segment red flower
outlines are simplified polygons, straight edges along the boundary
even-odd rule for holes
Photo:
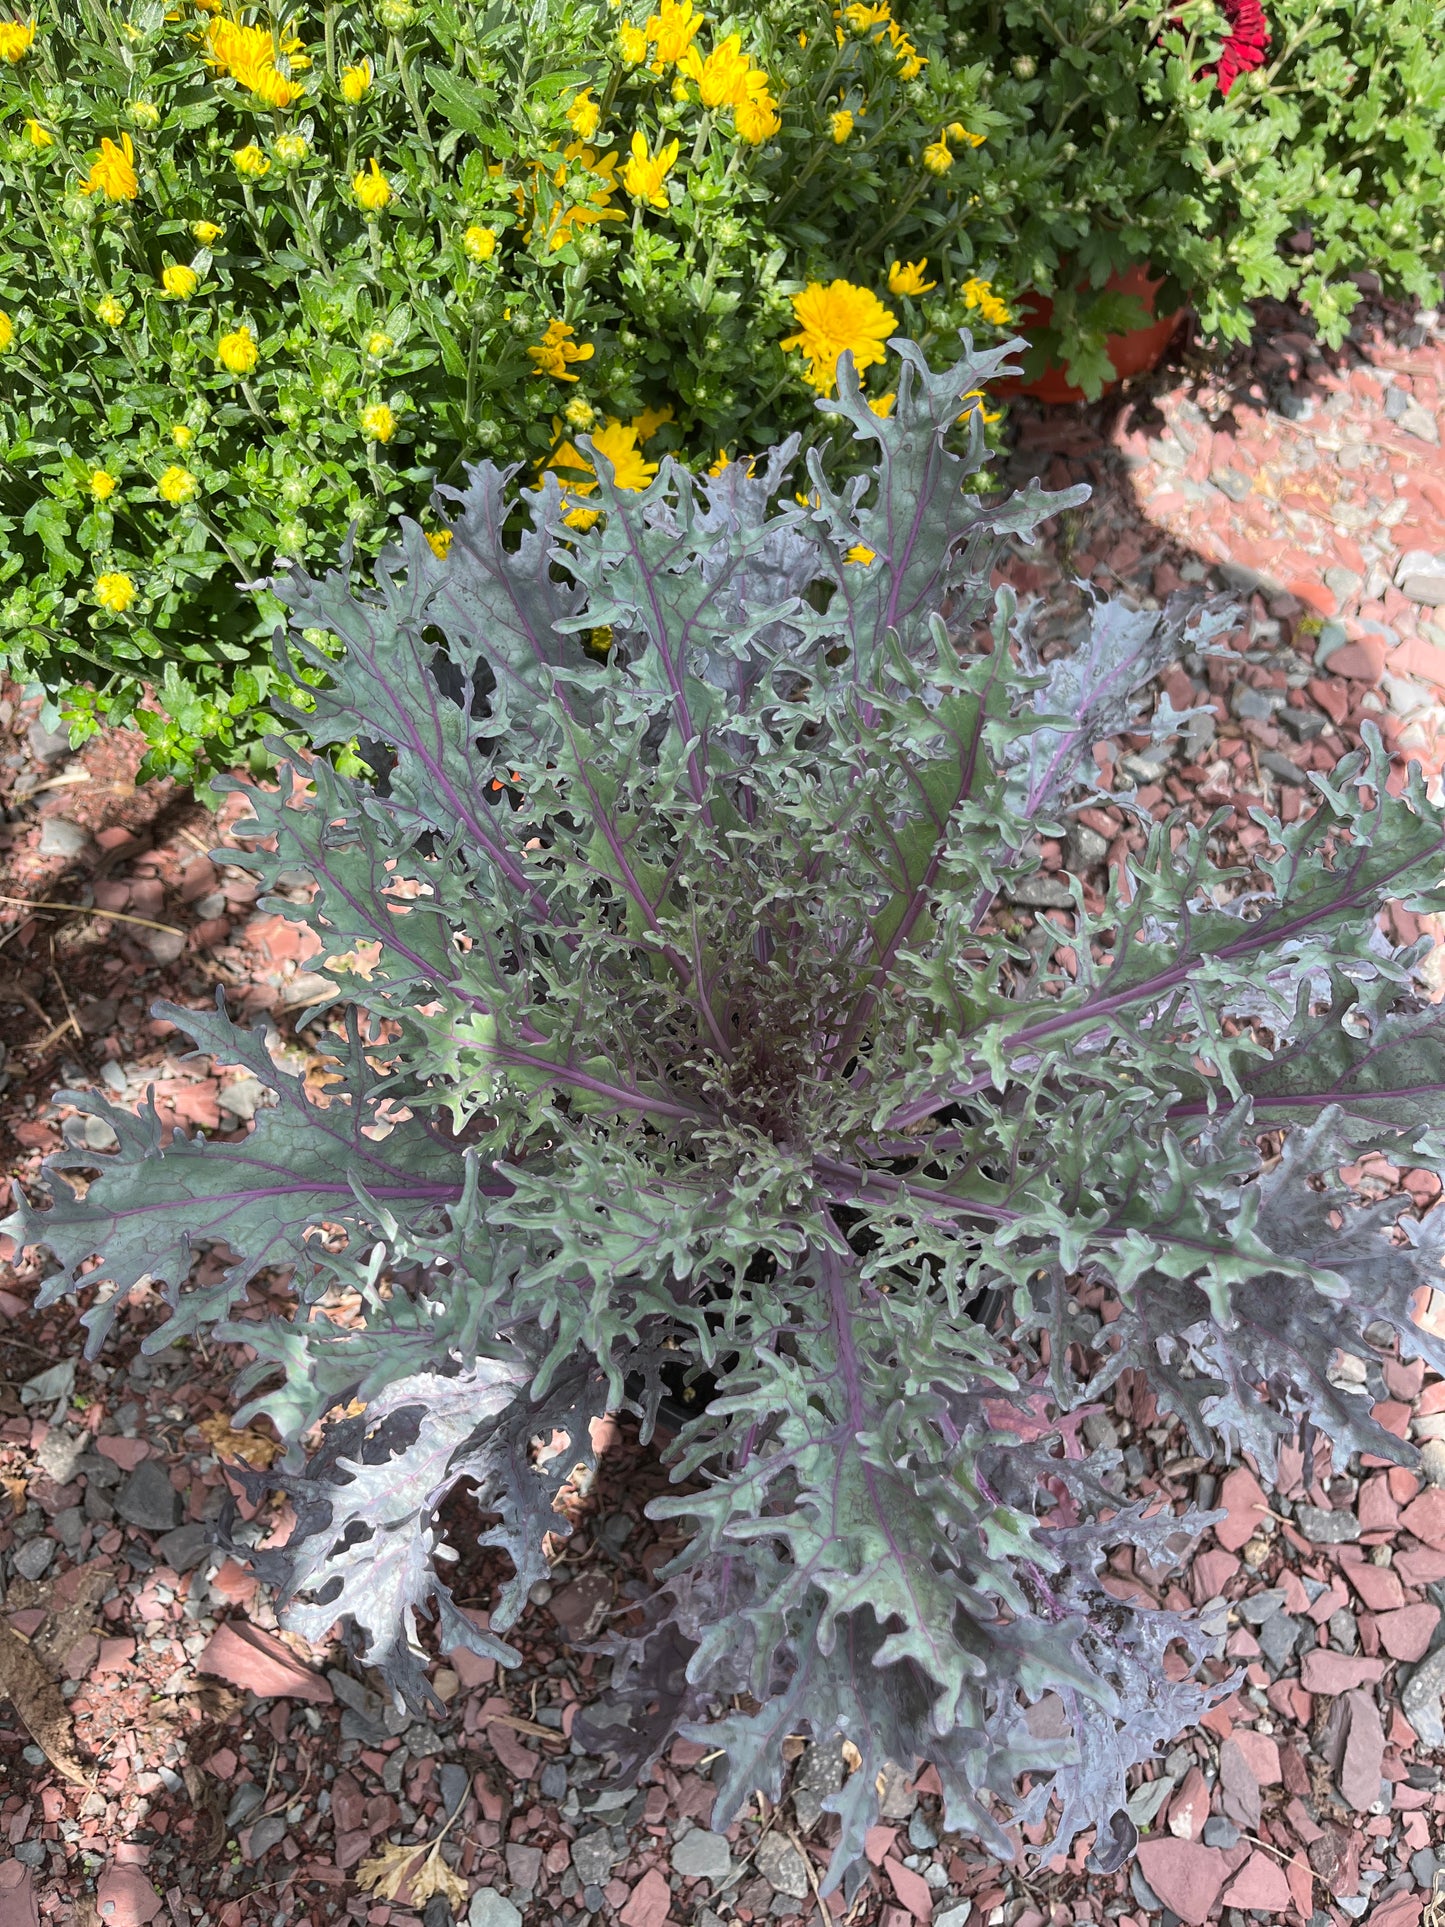
[[[1265,63],[1265,51],[1271,38],[1267,21],[1259,0],[1221,0],[1230,22],[1230,31],[1222,50],[1216,73],[1221,94],[1227,95],[1234,81],[1241,73],[1259,68]]]

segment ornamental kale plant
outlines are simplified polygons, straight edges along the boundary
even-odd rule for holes
[[[754,1787],[779,1795],[786,1735],[846,1736],[862,1763],[827,1804],[841,1818],[832,1881],[859,1855],[885,1760],[936,1764],[949,1819],[1009,1855],[1011,1823],[1050,1822],[1050,1852],[1095,1828],[1095,1866],[1116,1866],[1134,1844],[1124,1775],[1225,1689],[1190,1618],[1113,1598],[1101,1567],[1124,1544],[1167,1567],[1208,1521],[1129,1497],[1116,1450],[1086,1450],[1079,1425],[1125,1368],[1141,1371],[1200,1452],[1249,1450],[1268,1477],[1280,1442],[1317,1423],[1344,1454],[1410,1455],[1330,1369],[1343,1346],[1378,1380],[1380,1322],[1445,1372],[1445,1345],[1411,1323],[1413,1294],[1439,1279],[1442,1213],[1357,1200],[1337,1174],[1364,1150],[1445,1171],[1443,1018],[1420,989],[1421,946],[1395,951],[1379,934],[1382,903],[1444,909],[1445,823],[1417,774],[1395,786],[1378,738],[1316,785],[1314,814],[1270,835],[1253,873],[1224,867],[1212,831],[1161,825],[1101,899],[1075,881],[1068,911],[1026,912],[1041,853],[1091,791],[1098,738],[1178,726],[1168,701],[1145,723],[1141,691],[1184,646],[1208,648],[1228,613],[1094,605],[1072,654],[1041,664],[1008,590],[988,586],[998,547],[1085,493],[973,493],[985,454],[975,412],[964,457],[948,449],[960,407],[1006,363],[967,344],[942,375],[907,341],[893,417],[871,410],[845,357],[837,403],[869,461],[839,490],[815,450],[796,499],[792,442],[704,480],[668,463],[645,490],[620,490],[599,460],[596,522],[577,529],[555,484],[515,497],[490,465],[458,493],[444,560],[411,522],[367,589],[351,568],[277,584],[294,632],[283,664],[325,674],[306,728],[315,749],[362,741],[374,780],[282,744],[283,787],[252,794],[255,873],[314,878],[314,900],[270,905],[317,931],[346,1016],[327,1090],[309,1089],[223,1014],[166,1013],[276,1094],[240,1142],[186,1140],[85,1094],[121,1145],[54,1156],[50,1209],[23,1208],[8,1229],[59,1257],[44,1300],[82,1288],[94,1347],[138,1280],[162,1282],[172,1315],[152,1345],[208,1330],[254,1348],[240,1388],[292,1445],[264,1483],[293,1497],[298,1526],[271,1565],[308,1637],[350,1619],[365,1657],[408,1702],[426,1697],[424,1636],[517,1663],[502,1638],[545,1569],[554,1495],[607,1409],[654,1415],[677,1372],[700,1386],[699,1410],[671,1447],[680,1489],[651,1508],[692,1528],[637,1631],[615,1637],[607,1743],[639,1764],[679,1728],[726,1752],[714,1824],[727,1825]],[[516,1571],[480,1633],[448,1591],[438,1507],[465,1480]],[[291,1279],[294,1314],[268,1319],[246,1289],[264,1273]],[[1103,1287],[1118,1314],[1101,1331],[1078,1301]],[[529,1443],[558,1429],[571,1444],[540,1467]],[[231,1257],[192,1275],[198,1249]]]

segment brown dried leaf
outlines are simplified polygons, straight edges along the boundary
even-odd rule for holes
[[[51,1672],[33,1645],[7,1623],[0,1619],[0,1696],[10,1701],[23,1725],[57,1771],[75,1785],[90,1786],[90,1778],[73,1754],[73,1731],[70,1716]]]
[[[435,1893],[442,1893],[455,1913],[467,1904],[468,1892],[467,1883],[447,1865],[440,1853],[441,1838],[428,1848],[426,1842],[409,1845],[385,1845],[379,1854],[363,1862],[357,1870],[356,1880],[359,1887],[387,1901],[396,1901],[405,1887],[407,1891],[406,1905],[420,1907]]]
[[[228,1414],[217,1413],[198,1423],[196,1428],[220,1459],[239,1459],[256,1468],[265,1469],[281,1454],[281,1443],[254,1427],[234,1428]]]

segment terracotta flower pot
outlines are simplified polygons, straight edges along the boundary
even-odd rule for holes
[[[1106,285],[1109,290],[1138,297],[1152,318],[1148,323],[1125,334],[1106,337],[1106,351],[1116,371],[1116,381],[1106,385],[1105,393],[1124,379],[1150,371],[1160,362],[1184,310],[1180,308],[1161,316],[1155,315],[1154,298],[1163,284],[1162,278],[1151,278],[1141,265],[1111,275]],[[1085,400],[1084,392],[1067,381],[1062,365],[1052,364],[1036,379],[1000,384],[994,391],[1002,395],[1025,394],[1050,405],[1065,405]],[[1048,296],[1032,293],[1021,298],[1018,322],[1021,332],[1030,333],[1051,323],[1054,303]]]

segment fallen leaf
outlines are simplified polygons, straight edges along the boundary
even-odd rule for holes
[[[441,1840],[440,1836],[435,1842],[384,1846],[378,1854],[364,1861],[356,1871],[357,1886],[388,1902],[396,1901],[405,1886],[408,1893],[407,1906],[420,1907],[436,1893],[443,1894],[455,1915],[468,1901],[468,1884],[448,1866],[440,1854]]]
[[[267,1468],[284,1449],[278,1441],[254,1427],[234,1428],[228,1415],[219,1412],[198,1423],[196,1428],[219,1459],[241,1460],[255,1468]]]
[[[89,1787],[91,1780],[73,1754],[73,1727],[57,1682],[32,1644],[5,1621],[0,1619],[0,1696],[10,1701],[23,1725],[57,1771],[73,1784]]]

